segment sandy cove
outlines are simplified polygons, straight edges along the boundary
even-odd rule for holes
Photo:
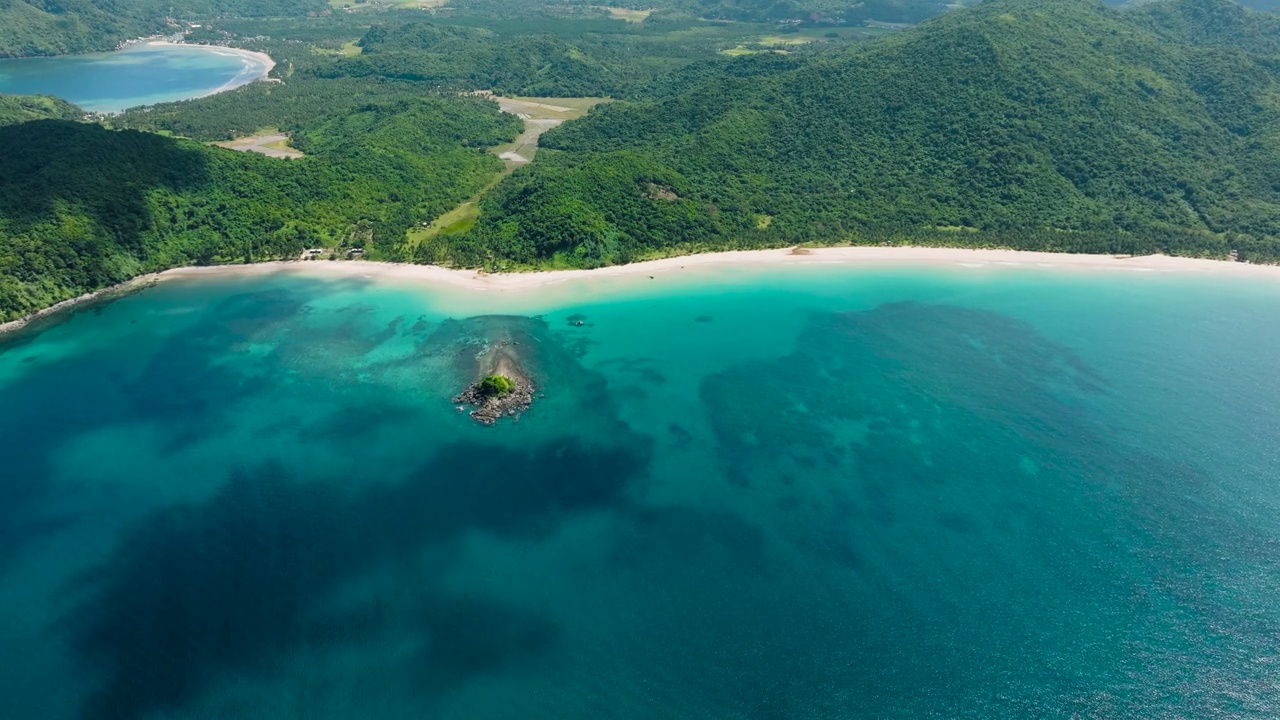
[[[255,81],[267,79],[271,70],[275,67],[275,61],[266,53],[237,48],[215,45],[195,43],[178,43],[160,40],[146,41],[148,46],[162,46],[192,48],[200,48],[220,54],[238,57],[244,62],[246,67],[231,80],[222,86],[197,97],[204,97],[240,87]],[[251,69],[255,72],[245,72]]]
[[[705,253],[588,270],[563,270],[496,274],[435,266],[367,261],[278,261],[250,264],[184,267],[138,277],[123,284],[61,302],[20,320],[0,324],[0,334],[19,329],[36,320],[94,301],[111,299],[168,280],[222,275],[244,277],[277,273],[292,273],[385,279],[486,293],[515,293],[558,285],[600,281],[607,288],[611,279],[695,277],[697,269],[758,269],[776,267],[847,265],[862,268],[1017,269],[1051,269],[1172,274],[1185,273],[1207,276],[1252,276],[1280,281],[1280,266],[1154,255],[1138,257],[1001,250],[911,247],[856,246],[806,249],[780,249]]]

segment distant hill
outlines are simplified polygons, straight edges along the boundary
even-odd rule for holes
[[[1280,0],[1240,0],[1240,4],[1245,7],[1257,10],[1268,11],[1272,12],[1276,11],[1280,11]],[[1122,5],[1128,7],[1135,7],[1150,4],[1161,0],[1108,0],[1113,4]]]
[[[84,111],[74,105],[60,99],[48,96],[0,95],[0,126],[40,119],[51,119],[74,120],[83,117]]]
[[[1280,36],[1280,18],[1248,12],[1227,0],[1173,0],[1126,12],[1091,0],[991,0],[882,40],[791,64],[752,56],[672,97],[655,101],[611,104],[544,136],[538,159],[485,197],[481,222],[450,245],[424,249],[418,259],[477,264],[492,261],[589,265],[627,261],[677,249],[748,247],[804,242],[907,242],[1109,252],[1165,252],[1280,261],[1280,64],[1274,43]]]
[[[67,54],[113,49],[122,40],[171,30],[166,18],[192,19],[224,14],[248,16],[299,14],[328,7],[324,0],[182,0],[176,3],[165,0],[0,0],[0,57]]]
[[[658,15],[681,15],[700,18],[755,22],[794,20],[816,22],[843,21],[850,24],[860,24],[868,20],[898,23],[916,23],[943,13],[956,7],[973,3],[979,0],[651,0],[605,3],[598,0],[455,0],[454,6],[497,14],[515,8],[555,6],[599,7],[603,6],[626,7],[655,11]]]
[[[1184,45],[1242,50],[1260,58],[1272,55],[1280,55],[1280,16],[1269,13],[1254,12],[1230,0],[1168,0],[1141,6],[1129,17],[1172,42]],[[1280,0],[1275,0],[1274,5],[1280,8]]]

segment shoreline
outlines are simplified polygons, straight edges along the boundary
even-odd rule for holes
[[[162,273],[151,273],[139,276],[118,284],[61,301],[16,320],[0,323],[0,341],[13,334],[45,319],[51,319],[55,316],[84,309],[96,302],[106,302],[153,286],[160,282]]]
[[[1201,275],[1270,277],[1280,282],[1280,266],[1159,255],[1137,256],[1093,255],[1031,251],[893,246],[845,246],[820,248],[791,248],[700,253],[593,269],[555,270],[503,273],[490,273],[437,266],[362,260],[268,261],[259,263],[180,267],[140,276],[126,282],[63,301],[19,319],[0,324],[0,336],[7,335],[48,317],[172,280],[208,276],[254,276],[286,272],[326,274],[402,280],[441,285],[479,293],[528,291],[569,282],[635,276],[646,276],[706,268],[739,269],[811,265],[824,266],[841,265],[864,268],[921,267],[962,270],[1001,269],[1067,269],[1093,271],[1132,272],[1147,274],[1193,273]]]
[[[698,253],[600,268],[493,273],[428,265],[361,260],[347,261],[271,261],[262,263],[175,268],[159,274],[158,279],[226,274],[245,275],[295,271],[329,273],[433,282],[481,292],[505,292],[529,290],[572,281],[640,275],[712,267],[752,267],[812,265],[846,265],[858,267],[926,266],[963,269],[1079,269],[1158,273],[1184,273],[1270,276],[1280,280],[1280,266],[1159,255],[1139,256],[1092,255],[1032,251],[894,246],[843,246],[819,248],[792,248]]]
[[[202,98],[232,90],[262,80],[266,80],[277,63],[266,53],[225,46],[199,43],[173,42],[165,40],[147,40],[144,43],[148,46],[202,48],[240,58],[245,64],[246,68],[230,80],[217,88],[188,99]],[[252,77],[245,76],[245,71],[261,66],[261,70],[255,70]]]
[[[88,115],[105,116],[118,115],[134,107],[150,107],[157,104],[189,100],[207,97],[239,88],[257,81],[274,81],[268,76],[277,63],[266,53],[239,48],[211,44],[168,41],[169,35],[154,35],[121,42],[115,50],[97,51],[56,55],[41,55],[12,58],[0,58],[4,60],[45,60],[64,57],[84,57],[94,55],[111,55],[142,47],[168,47],[195,48],[212,53],[240,58],[242,68],[228,81],[217,87],[199,91],[195,94],[174,100],[158,100],[141,105],[107,109],[93,109],[80,105],[76,105]]]

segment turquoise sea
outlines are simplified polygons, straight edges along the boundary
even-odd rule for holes
[[[811,266],[764,269],[721,267],[495,293],[425,287],[399,280],[298,273],[177,279],[5,342],[0,356],[0,717],[16,720],[171,718],[304,719],[501,718],[1276,718],[1280,698],[1280,278],[1025,268]],[[499,336],[518,342],[544,396],[519,422],[479,427],[451,404],[483,342]]]
[[[116,52],[51,57],[0,59],[0,94],[54,95],[92,112],[117,112],[131,107],[195,98],[234,88],[259,78],[267,68],[260,62],[237,54],[224,48],[196,45],[155,45],[140,43]]]

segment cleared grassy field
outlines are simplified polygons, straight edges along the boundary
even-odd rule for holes
[[[608,11],[613,18],[635,23],[643,23],[653,11],[651,10],[639,10],[606,6],[591,6],[595,8]]]
[[[797,34],[781,34],[767,35],[760,38],[757,42],[762,45],[801,45],[816,41],[818,38]]]
[[[751,48],[741,45],[735,47],[720,51],[720,54],[737,57],[765,53],[772,53],[785,55],[790,53],[790,51],[774,48]]]
[[[531,162],[537,150],[538,139],[542,133],[566,121],[583,116],[592,106],[608,101],[603,98],[550,98],[493,96],[504,112],[518,115],[525,120],[525,130],[511,143],[495,147],[490,150],[504,161],[504,168],[478,193],[467,201],[438,217],[427,226],[411,228],[406,234],[406,249],[410,251],[437,236],[464,232],[474,225],[480,214],[480,198],[517,168]]]
[[[358,10],[365,8],[435,8],[445,5],[448,0],[374,0],[358,3],[353,0],[329,0],[329,6],[334,9]]]
[[[497,98],[501,104],[505,100],[513,104],[518,104],[528,108],[531,117],[542,117],[566,120],[575,119],[582,116],[594,106],[603,102],[608,102],[607,98],[566,98],[522,97],[517,96],[509,98]]]
[[[220,147],[245,152],[251,152],[282,159],[291,159],[303,157],[303,153],[291,147],[288,135],[284,134],[273,128],[267,128],[254,135],[240,138],[231,141],[212,143]]]
[[[811,44],[866,39],[882,35],[901,32],[893,29],[858,27],[821,27],[817,28],[804,28],[795,32],[766,34],[740,40],[737,45],[720,51],[721,55],[740,56],[758,54],[764,52],[787,53],[786,48],[797,48]]]

